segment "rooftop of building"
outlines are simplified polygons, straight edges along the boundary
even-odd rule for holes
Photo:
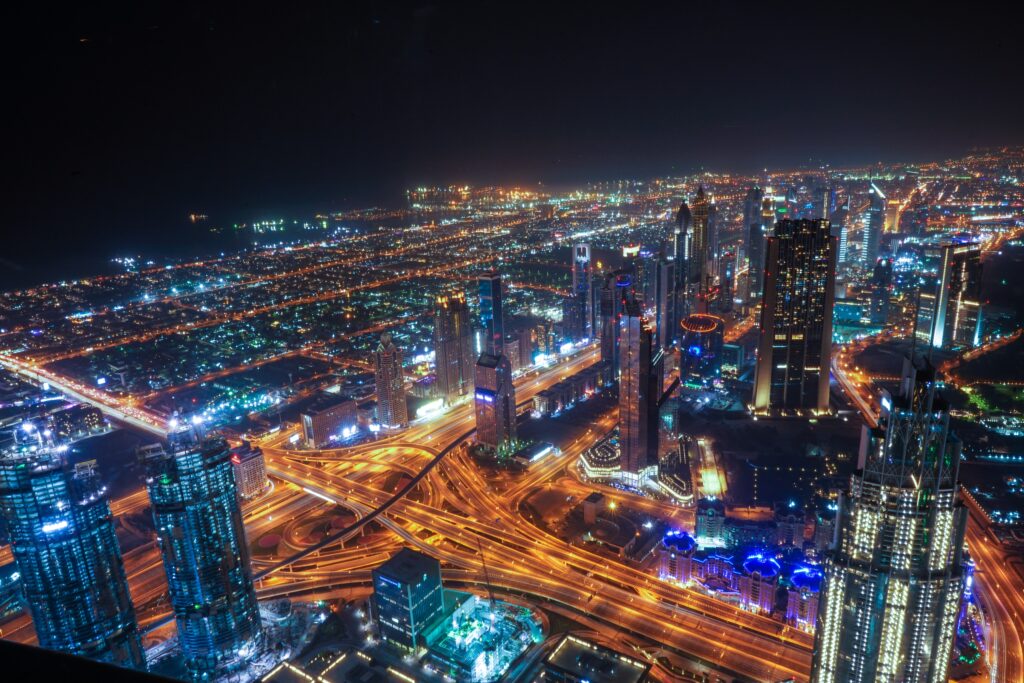
[[[332,409],[342,404],[354,401],[351,397],[343,394],[337,394],[326,392],[321,392],[303,411],[304,414],[315,415]]]
[[[432,573],[438,570],[439,563],[436,559],[408,548],[404,548],[375,570],[377,574],[382,575],[404,584],[413,584],[418,582],[423,575]]]
[[[570,634],[566,634],[545,660],[545,664],[573,674],[592,683],[638,683],[645,680],[651,665]]]

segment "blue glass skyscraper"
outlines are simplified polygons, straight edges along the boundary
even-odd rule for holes
[[[251,572],[249,555],[228,445],[222,438],[211,438],[200,441],[181,434],[172,436],[169,452],[152,455],[146,459],[147,485],[181,645],[186,664],[194,676],[202,678],[233,668],[257,653],[263,641],[260,617]]]
[[[493,270],[480,275],[478,281],[479,303],[479,313],[481,325],[484,330],[484,342],[482,351],[496,355],[503,354],[504,335],[503,300],[502,293],[501,276],[499,271]]]
[[[109,503],[90,464],[81,464],[71,470],[56,451],[45,451],[24,455],[0,455],[0,505],[10,534],[12,554],[20,572],[27,601],[40,646],[127,667],[145,669],[145,661]]]

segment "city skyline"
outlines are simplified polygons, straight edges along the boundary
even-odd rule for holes
[[[474,683],[1024,683],[1024,130],[1015,26],[993,5],[953,13],[929,6],[714,3],[657,8],[358,2],[338,4],[129,5],[12,9],[4,43],[12,124],[0,199],[0,656],[9,677],[252,683],[375,681]]]

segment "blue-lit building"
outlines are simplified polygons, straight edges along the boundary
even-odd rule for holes
[[[46,451],[25,455],[0,456],[0,504],[9,532],[12,550],[40,646],[123,666],[145,669],[145,659],[108,500],[90,462],[69,468],[57,452]]]
[[[813,631],[816,623],[820,593],[823,581],[823,574],[820,567],[812,565],[800,565],[791,574],[787,583],[787,595],[786,622],[805,631]]]
[[[373,601],[378,629],[383,640],[409,650],[428,645],[425,635],[445,614],[444,592],[441,581],[440,563],[435,559],[405,547],[372,572],[374,595]]]
[[[242,664],[260,650],[263,640],[261,621],[251,574],[250,559],[232,465],[230,448],[222,438],[194,439],[184,434],[172,434],[169,452],[156,452],[146,458],[147,486],[185,663],[196,678],[211,677]]]
[[[481,274],[478,279],[479,311],[480,322],[484,332],[481,353],[486,352],[499,355],[503,352],[504,340],[503,294],[502,289],[501,275],[499,271],[493,270]]]
[[[709,384],[721,376],[722,351],[724,336],[724,320],[717,316],[705,314],[691,314],[681,324],[683,339],[680,349],[680,379],[685,383],[698,386]]]

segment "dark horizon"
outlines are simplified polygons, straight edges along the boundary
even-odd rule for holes
[[[3,288],[45,279],[45,264],[172,247],[189,236],[183,230],[189,212],[207,213],[216,224],[400,202],[405,188],[426,184],[579,185],[589,181],[686,173],[701,169],[738,172],[824,163],[843,166],[882,162],[940,160],[977,147],[1024,143],[1012,28],[994,9],[946,17],[930,6],[794,7],[783,13],[732,3],[660,13],[541,6],[508,10],[505,5],[388,4],[364,2],[285,11],[279,8],[214,9],[195,3],[141,7],[115,3],[99,8],[79,7],[60,17],[34,16],[28,7],[8,11],[7,59],[13,117],[4,186],[3,233],[9,244],[28,244],[6,252],[0,267]]]

